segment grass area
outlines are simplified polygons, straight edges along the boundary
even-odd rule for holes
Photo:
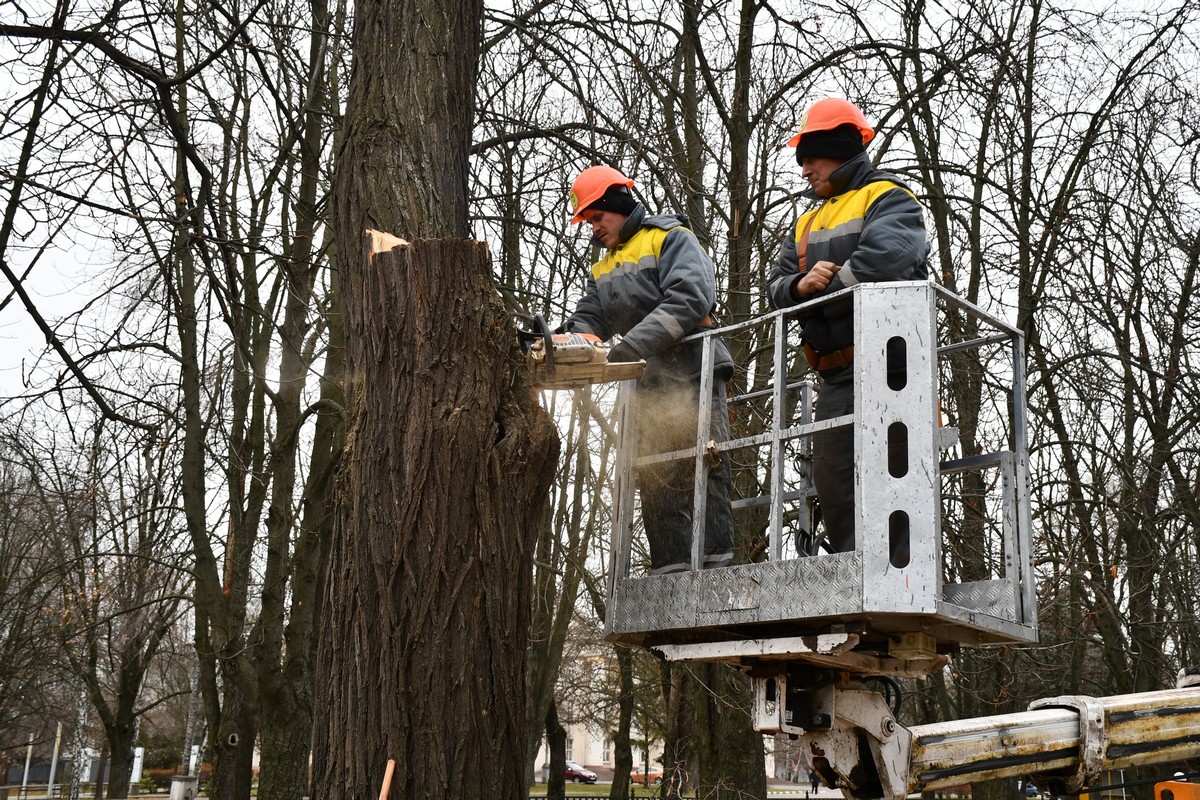
[[[611,784],[607,783],[588,784],[567,782],[565,794],[567,798],[582,797],[608,797],[611,790]],[[647,798],[658,797],[659,793],[657,786],[645,787],[639,784],[633,787],[635,798]],[[547,785],[543,783],[535,783],[529,790],[530,797],[546,796]]]
[[[588,784],[567,782],[565,794],[569,797],[608,797],[611,788],[611,784]],[[547,783],[535,783],[529,790],[530,797],[545,796],[547,789]]]

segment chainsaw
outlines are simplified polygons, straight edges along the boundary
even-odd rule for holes
[[[607,345],[593,335],[578,333],[553,334],[540,314],[533,317],[534,331],[518,330],[518,337],[535,388],[556,390],[561,389],[575,389],[601,383],[635,379],[643,373],[646,365],[644,360],[610,363],[607,358]]]

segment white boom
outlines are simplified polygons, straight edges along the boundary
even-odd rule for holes
[[[841,686],[828,686],[811,692],[803,707],[808,718],[819,724],[800,735],[801,747],[810,765],[830,785],[840,788],[846,797],[901,799],[912,793],[985,780],[1033,775],[1036,784],[1050,787],[1057,793],[1075,793],[1094,785],[1104,772],[1128,767],[1200,758],[1200,686],[1101,698],[1082,696],[1055,697],[1034,702],[1029,711],[904,728],[895,721],[881,694],[851,682]]]

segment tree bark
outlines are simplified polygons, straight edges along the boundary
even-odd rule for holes
[[[220,723],[213,741],[212,797],[250,798],[252,786],[252,758],[257,729],[255,710],[237,684],[229,680],[222,695],[220,714]]]
[[[339,240],[339,264],[347,264],[346,256],[358,257],[357,239],[367,227],[381,229],[406,238],[450,236],[464,239],[468,234],[468,156],[471,141],[483,0],[373,0],[355,4],[353,42],[354,60],[334,187],[334,210]]]
[[[617,701],[618,716],[617,725],[613,735],[614,759],[614,772],[609,798],[615,800],[629,796],[629,779],[633,768],[632,745],[630,732],[632,723],[635,703],[633,668],[633,653],[629,648],[622,646],[614,646],[618,665],[619,695]]]
[[[104,800],[105,794],[105,774],[108,769],[109,752],[107,746],[102,746],[99,755],[97,777],[96,781],[93,787],[93,796],[94,800]]]
[[[544,720],[547,743],[547,765],[548,776],[546,794],[547,800],[562,800],[566,794],[565,772],[566,768],[566,731],[559,721],[556,701],[551,698]]]
[[[260,767],[257,797],[263,800],[267,798],[303,797],[309,784],[308,763],[312,738],[312,693],[309,685],[287,681],[269,697],[279,705],[274,705],[264,699],[260,714]]]
[[[350,426],[339,487],[317,683],[319,687],[314,755],[314,796],[327,800],[374,797],[389,758],[397,762],[389,796],[409,798],[518,798],[524,795],[524,674],[530,598],[530,554],[557,456],[557,439],[548,417],[538,404],[515,358],[515,335],[492,284],[485,245],[457,240],[422,240],[409,244],[371,232],[363,270],[343,282]]]
[[[524,792],[525,664],[530,598],[530,554],[557,456],[557,438],[516,360],[515,332],[495,291],[485,245],[467,241],[467,179],[482,11],[482,0],[369,0],[355,5],[354,62],[334,183],[333,203],[346,342],[346,395],[350,420],[339,482],[318,665],[313,795],[326,800],[375,797],[388,759],[396,759],[391,797],[518,798]],[[363,236],[366,229],[380,227],[409,237],[458,236],[404,243],[381,234]]]
[[[697,742],[699,755],[698,795],[718,797],[730,793],[739,798],[766,798],[765,758],[762,735],[753,730],[748,706],[750,691],[748,678],[724,664],[703,664],[696,667],[701,679],[694,682]]]
[[[678,662],[663,662],[660,667],[662,691],[666,713],[666,724],[664,728],[664,753],[661,761],[663,769],[661,796],[665,798],[679,798],[685,789],[694,786],[696,755],[693,738],[693,716],[691,712],[694,683],[686,666]]]
[[[111,800],[124,800],[129,794],[136,742],[136,711],[134,705],[137,695],[124,692],[112,704],[115,708],[96,708],[102,719],[107,745],[104,750],[109,756],[109,778],[107,782],[107,797]],[[118,673],[120,680],[118,684],[123,689],[129,688],[130,668],[126,663]],[[138,675],[133,679],[140,686],[142,676]]]

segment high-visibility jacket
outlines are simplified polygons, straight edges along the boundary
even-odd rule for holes
[[[620,243],[592,266],[585,295],[563,327],[568,331],[590,333],[604,340],[621,334],[621,348],[647,360],[647,369],[639,384],[651,384],[663,377],[699,378],[702,354],[700,341],[679,347],[680,340],[701,330],[701,324],[709,319],[715,303],[715,278],[713,264],[694,234],[674,215],[649,215],[639,203],[620,231]],[[714,373],[726,380],[733,374],[732,356],[720,339],[714,345]]]
[[[798,304],[793,288],[800,279],[798,252],[803,246],[807,267],[824,260],[841,266],[827,287],[804,300],[815,299],[861,282],[928,279],[928,246],[921,208],[912,192],[898,177],[875,169],[865,152],[839,166],[829,177],[836,193],[798,219],[792,235],[785,241],[773,265],[768,282],[770,304],[777,309]],[[853,345],[853,304],[848,298],[818,308],[803,317],[803,340],[819,355],[836,353]],[[821,372],[827,378],[850,372],[842,367]],[[803,196],[815,198],[811,190]]]

